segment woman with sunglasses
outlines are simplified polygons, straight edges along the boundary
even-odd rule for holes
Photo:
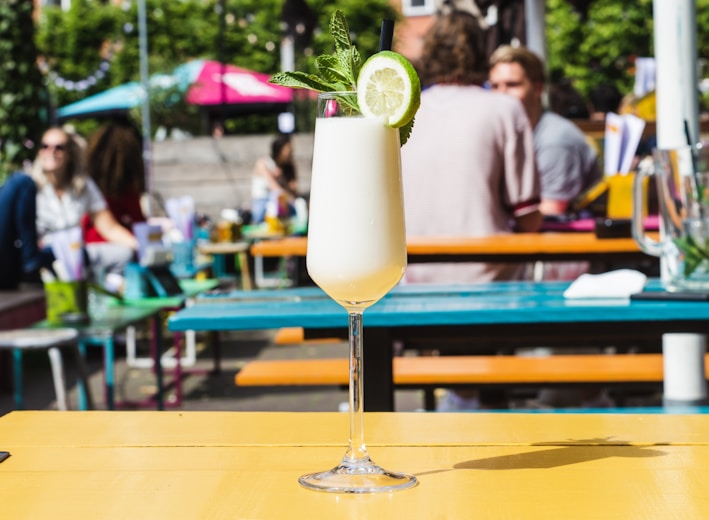
[[[68,133],[64,128],[54,127],[47,130],[42,137],[40,149],[31,174],[37,185],[37,229],[41,244],[48,247],[51,243],[52,233],[81,225],[82,218],[86,215],[99,233],[106,239],[106,243],[88,244],[86,248],[94,273],[102,269],[106,274],[111,273],[121,274],[126,264],[131,261],[138,246],[137,240],[130,231],[118,223],[108,208],[106,201],[93,180],[86,174],[84,164],[84,146],[78,135]]]

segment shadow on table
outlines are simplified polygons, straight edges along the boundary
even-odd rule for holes
[[[550,449],[525,453],[507,455],[466,461],[454,465],[455,469],[507,470],[516,469],[546,469],[614,457],[635,458],[656,457],[668,455],[667,453],[647,446],[635,446],[625,441],[614,441],[606,439],[584,439],[555,442],[534,443],[530,446],[550,446]]]
[[[636,446],[624,441],[613,441],[606,439],[585,439],[554,442],[535,443],[529,447],[549,446],[550,449],[463,461],[454,465],[451,469],[446,469],[427,471],[415,474],[420,476],[456,470],[507,470],[530,469],[547,469],[615,457],[630,458],[641,458],[667,456],[666,452],[655,449],[651,446]]]

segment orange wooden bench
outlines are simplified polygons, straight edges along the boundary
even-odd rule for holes
[[[276,345],[312,344],[321,344],[341,342],[343,340],[339,338],[321,338],[305,339],[304,330],[302,327],[286,327],[278,330],[275,335],[273,340]]]
[[[425,258],[447,259],[449,261],[486,261],[503,257],[512,262],[545,256],[550,258],[579,257],[586,259],[590,256],[627,255],[643,258],[637,243],[631,238],[607,239],[598,239],[594,233],[519,233],[481,237],[407,237],[407,251],[410,261],[418,262]],[[307,251],[307,237],[286,237],[278,239],[256,242],[251,246],[250,251],[254,257],[262,257],[305,256]]]
[[[650,383],[655,384],[663,382],[663,363],[661,354],[576,354],[572,355],[555,355],[543,357],[507,356],[447,356],[397,357],[393,359],[394,382],[397,387],[425,388],[432,391],[426,396],[426,409],[435,408],[432,390],[437,387],[451,387],[463,385],[544,386],[582,384],[616,385]],[[344,358],[330,359],[256,360],[248,363],[235,375],[235,383],[239,386],[311,386],[348,385],[348,360]]]

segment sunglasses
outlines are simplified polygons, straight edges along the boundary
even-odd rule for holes
[[[63,144],[54,144],[42,143],[40,148],[42,149],[40,150],[47,150],[64,151],[67,145]]]

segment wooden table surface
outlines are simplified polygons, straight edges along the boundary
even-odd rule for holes
[[[632,238],[598,239],[594,233],[583,232],[575,233],[547,232],[543,233],[518,233],[477,238],[467,237],[408,237],[407,242],[407,250],[410,262],[420,263],[425,262],[505,261],[564,260],[623,259],[639,259],[646,258]],[[251,247],[251,255],[272,257],[285,256],[305,256],[307,249],[307,237],[287,237],[254,243]]]
[[[231,519],[334,518],[619,519],[696,519],[709,517],[709,488],[704,481],[709,459],[709,415],[442,414],[365,413],[365,437],[372,458],[386,468],[416,474],[420,484],[413,489],[378,495],[348,495],[323,493],[302,489],[297,482],[298,475],[334,466],[343,456],[348,432],[348,414],[337,413],[160,412],[13,412],[0,418],[0,448],[12,454],[0,466],[0,512],[3,518],[120,518]]]
[[[198,248],[199,252],[203,254],[228,254],[243,253],[249,251],[249,242],[241,241],[237,242],[219,242],[199,243]]]

